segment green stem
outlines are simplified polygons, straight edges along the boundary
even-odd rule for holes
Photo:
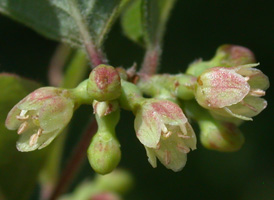
[[[71,183],[75,175],[78,171],[83,161],[86,157],[86,152],[91,140],[91,139],[96,132],[97,128],[97,124],[95,120],[93,119],[89,125],[89,126],[82,136],[80,140],[76,146],[73,152],[71,157],[66,165],[65,169],[63,171],[55,188],[49,199],[50,200],[56,200],[67,188]]]
[[[40,181],[42,186],[41,195],[41,199],[47,199],[54,189],[56,185],[60,171],[61,159],[63,153],[63,149],[68,129],[67,127],[60,136],[56,138],[55,142],[53,143],[49,154],[48,159],[41,173],[40,177]],[[77,50],[71,59],[66,71],[62,82],[60,82],[60,87],[68,88],[72,88],[78,85],[83,79],[88,69],[86,57],[81,50]]]
[[[146,43],[146,47],[147,47],[142,66],[140,73],[151,75],[156,73],[158,66],[160,62],[160,58],[162,53],[162,43],[163,37],[165,32],[166,24],[168,20],[170,12],[174,5],[176,0],[161,1],[153,0],[144,0],[143,3],[143,17],[142,15],[144,31]],[[152,8],[159,9],[157,15],[158,18],[155,27],[151,22],[155,16],[154,17],[155,13],[151,11]]]
[[[162,96],[163,94],[168,92],[171,96],[184,100],[189,100],[194,98],[194,87],[196,83],[196,77],[189,75],[184,74],[172,75],[165,74],[161,75],[155,75],[149,76],[140,74],[140,78],[141,77],[137,85],[142,92],[147,95],[155,97]]]

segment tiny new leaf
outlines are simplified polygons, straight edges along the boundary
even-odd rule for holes
[[[169,14],[176,0],[136,0],[129,4],[123,13],[121,21],[122,27],[125,35],[132,40],[146,47],[147,48],[161,43],[162,39],[164,33],[167,20],[168,20]]]

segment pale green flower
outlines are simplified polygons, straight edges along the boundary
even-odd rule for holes
[[[6,127],[10,130],[17,130],[17,132],[20,136],[17,142],[17,149],[20,151],[32,151],[37,149],[41,149],[45,147],[50,144],[55,137],[64,129],[69,122],[73,114],[74,108],[74,101],[70,98],[70,94],[68,90],[51,87],[44,87],[36,90],[27,96],[17,104],[13,108],[9,113],[6,120]]]
[[[187,159],[187,152],[188,154],[191,148],[192,150],[196,149],[196,137],[194,132],[191,126],[188,122],[187,119],[179,106],[171,101],[150,99],[151,100],[145,100],[140,106],[136,113],[136,117],[134,126],[135,128],[136,134],[141,143],[145,146],[147,153],[148,159],[150,163],[153,167],[157,166],[156,158],[158,158],[162,164],[166,166],[166,168],[171,169],[174,171],[179,171],[185,166]]]
[[[252,120],[251,116],[252,117],[258,115],[267,105],[267,101],[260,97],[265,95],[265,91],[269,86],[268,77],[259,70],[253,67],[257,66],[259,64],[249,64],[236,67],[227,68],[223,67],[214,67],[206,70],[198,77],[195,92],[195,96],[198,103],[203,107],[209,110],[215,114],[220,115],[226,117],[234,117],[245,120]]]

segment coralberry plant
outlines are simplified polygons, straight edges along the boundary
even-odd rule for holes
[[[0,0],[0,12],[17,20],[29,26],[48,37],[68,44],[77,50],[64,74],[60,72],[54,72],[50,80],[51,86],[39,87],[37,83],[24,79],[12,74],[1,73],[0,80],[1,88],[10,83],[10,88],[2,93],[14,92],[14,99],[20,101],[14,105],[15,100],[11,101],[13,107],[7,114],[5,124],[6,128],[17,132],[18,136],[16,144],[17,150],[21,152],[38,151],[45,148],[50,150],[41,151],[44,157],[49,157],[58,153],[63,146],[63,139],[75,111],[83,104],[90,106],[94,114],[90,128],[87,132],[88,137],[83,139],[88,145],[83,144],[80,154],[76,158],[86,155],[92,169],[99,174],[106,175],[86,184],[81,185],[75,194],[60,197],[66,183],[59,182],[56,187],[46,187],[53,180],[42,179],[41,184],[42,188],[41,199],[120,199],[120,194],[127,190],[125,186],[131,184],[131,177],[127,172],[116,170],[122,157],[122,149],[115,130],[119,122],[122,109],[131,112],[135,117],[133,126],[136,134],[136,138],[144,146],[147,158],[153,168],[157,167],[158,163],[175,172],[182,171],[187,162],[187,157],[191,160],[191,152],[197,149],[197,137],[204,147],[222,152],[231,152],[239,150],[244,143],[244,137],[238,127],[245,121],[250,121],[267,107],[267,102],[263,97],[269,85],[268,77],[261,72],[253,54],[249,49],[241,46],[229,44],[223,45],[218,48],[214,57],[209,61],[198,60],[192,63],[186,68],[184,73],[173,74],[156,74],[162,50],[162,40],[170,10],[174,6],[175,0],[119,0],[115,1],[97,0],[53,0],[32,2],[28,1],[19,1],[15,3],[11,0]],[[107,33],[118,16],[121,16],[123,30],[126,36],[145,47],[146,51],[142,64],[127,67],[113,66],[107,61],[107,56],[103,51],[102,46]],[[84,80],[83,76],[86,58],[91,67],[89,77]],[[199,129],[195,133],[192,127],[191,122],[197,122]],[[64,52],[67,47],[61,46],[56,56]],[[10,194],[3,188],[3,194],[8,200]],[[30,5],[35,6],[35,12],[30,10]],[[39,173],[40,164],[34,173]],[[20,199],[28,198],[23,193]],[[29,18],[28,11],[34,13]],[[51,175],[44,172],[46,177]],[[2,95],[3,100],[8,97]],[[54,139],[60,142],[53,143]],[[72,173],[77,170],[71,169]]]

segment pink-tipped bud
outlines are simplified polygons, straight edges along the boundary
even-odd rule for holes
[[[108,65],[104,65],[102,64],[98,66],[90,73],[89,80],[87,87],[88,94],[94,98],[95,100],[102,101],[107,101],[117,99],[121,94],[121,85],[119,73],[116,71],[114,67]]]
[[[217,65],[215,66],[221,66],[230,67],[248,64],[256,62],[255,56],[254,55],[252,51],[245,47],[236,45],[222,45],[217,49],[215,57],[218,63],[216,63]],[[222,59],[218,58],[221,57],[222,57]]]
[[[251,52],[248,48],[236,45],[232,45],[228,44],[227,45],[223,45],[218,48],[215,55],[212,59],[208,61],[204,61],[200,59],[190,64],[187,70],[187,74],[192,74],[190,75],[198,76],[200,75],[207,69],[218,66],[227,67],[232,67],[249,64],[255,62],[255,57],[252,51]]]

